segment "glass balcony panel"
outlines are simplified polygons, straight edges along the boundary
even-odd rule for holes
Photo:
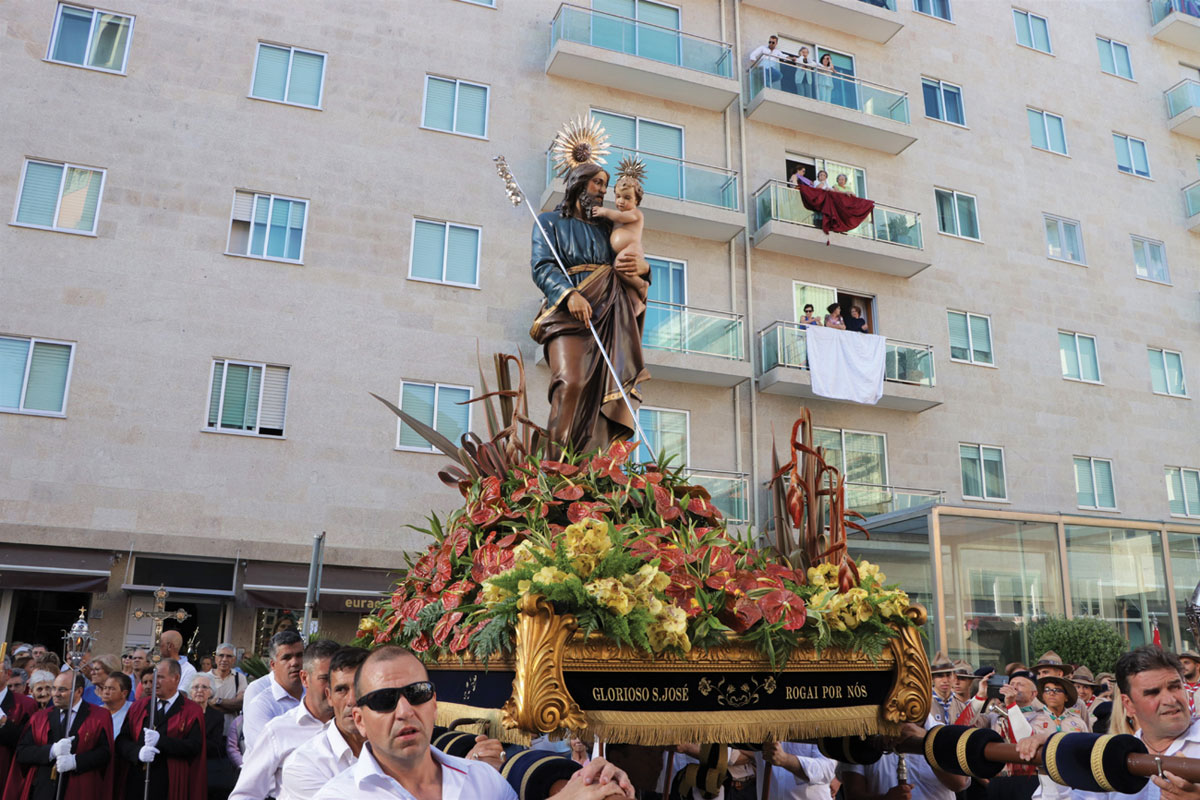
[[[729,523],[745,523],[748,519],[748,477],[742,473],[726,473],[714,471],[689,470],[687,476],[694,483],[704,487],[709,491],[713,503]]]
[[[1200,213],[1200,180],[1184,188],[1186,206],[1189,217]]]
[[[641,159],[646,167],[646,177],[643,186],[645,194],[702,204],[735,211],[739,210],[738,175],[733,171],[689,162],[676,158],[615,146],[606,158],[609,168],[614,172],[621,159],[628,155]],[[546,175],[548,186],[554,185],[557,178],[554,170],[552,153],[547,152]]]
[[[885,380],[931,387],[936,385],[934,366],[933,349],[931,345],[917,344],[888,339],[886,343],[885,370]],[[763,373],[779,366],[808,369],[805,329],[794,323],[776,322],[760,333]]]
[[[1152,25],[1156,25],[1172,12],[1177,12],[1194,17],[1200,17],[1200,6],[1192,0],[1151,0]]]
[[[885,379],[927,386],[934,386],[933,346],[910,344],[888,340],[886,347],[885,368]]]
[[[754,98],[765,88],[777,89],[786,93],[861,112],[871,116],[883,118],[906,124],[910,121],[907,95],[901,91],[838,73],[832,75],[807,68],[799,68],[777,59],[764,57],[751,67],[749,74],[750,97]]]
[[[1185,80],[1166,92],[1169,114],[1172,118],[1192,108],[1200,108],[1200,82],[1189,80]]]
[[[937,490],[903,488],[886,485],[861,484],[846,482],[846,503],[848,508],[869,517],[875,516],[896,511],[907,510],[933,504],[941,501],[943,493]]]
[[[863,223],[848,233],[857,237],[922,249],[923,243],[919,213],[887,206],[877,202],[871,214]],[[775,220],[816,227],[820,227],[814,213],[803,205],[799,190],[777,181],[771,181],[758,190],[754,197],[756,213],[756,230],[770,221]]]
[[[743,323],[740,315],[692,308],[658,301],[648,301],[643,338],[643,345],[651,348],[709,355],[738,360],[743,360]]]

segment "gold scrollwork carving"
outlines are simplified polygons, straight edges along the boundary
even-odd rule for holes
[[[528,594],[521,598],[516,633],[516,655],[512,697],[505,704],[502,710],[505,727],[550,734],[563,728],[579,730],[587,726],[584,714],[566,689],[562,668],[566,646],[578,627],[575,615],[556,615],[552,604],[542,596]]]
[[[905,609],[905,616],[918,627],[907,626],[897,627],[899,635],[890,641],[888,648],[895,661],[895,681],[881,709],[883,721],[897,725],[904,722],[923,724],[928,715],[932,696],[932,680],[928,659],[921,639],[920,628],[927,620],[927,611],[922,605],[914,604]]]

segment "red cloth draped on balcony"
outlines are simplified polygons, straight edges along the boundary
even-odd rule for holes
[[[809,209],[822,215],[821,227],[825,233],[836,232],[843,233],[854,229],[874,210],[874,201],[857,197],[848,193],[800,185],[799,189],[804,206]]]

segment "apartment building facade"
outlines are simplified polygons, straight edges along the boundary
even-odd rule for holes
[[[547,368],[526,333],[540,299],[528,276],[530,215],[507,204],[490,159],[503,153],[537,212],[562,198],[546,152],[562,122],[588,113],[604,122],[616,159],[631,151],[647,162],[645,247],[655,275],[644,340],[651,373],[640,421],[653,443],[707,484],[730,518],[765,529],[771,451],[807,404],[874,537],[854,546],[933,610],[930,646],[976,661],[1028,657],[1028,624],[1049,614],[1101,615],[1138,644],[1157,622],[1165,643],[1180,641],[1182,604],[1200,576],[1200,421],[1188,385],[1200,356],[1200,111],[1200,11],[1185,0],[1014,4],[949,0],[599,0],[579,5],[539,0],[440,0],[327,9],[294,3],[160,5],[132,0],[117,8],[27,3],[4,11],[0,58],[6,72],[0,186],[12,209],[0,239],[0,431],[9,468],[0,474],[0,623],[6,638],[48,637],[87,604],[109,649],[147,636],[127,615],[162,581],[195,615],[199,642],[260,642],[298,604],[312,535],[328,531],[322,625],[345,632],[424,536],[410,527],[456,503],[434,474],[444,461],[367,393],[389,396],[451,437],[486,426],[466,400],[481,392],[477,351],[523,354],[535,417],[545,416]],[[862,308],[873,332],[888,337],[883,398],[871,407],[815,397],[798,314],[834,302]],[[822,169],[876,202],[874,214],[852,233],[824,235],[787,181]],[[785,53],[807,52],[832,72],[749,54],[774,34]]]

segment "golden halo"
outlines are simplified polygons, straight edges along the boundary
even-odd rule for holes
[[[625,179],[631,180],[640,186],[644,183],[646,172],[646,165],[640,158],[633,156],[625,155],[619,163],[616,173],[618,180]]]
[[[603,157],[610,152],[607,146],[608,138],[601,123],[590,115],[586,117],[580,117],[565,124],[555,138],[551,151],[557,174],[562,177],[581,164],[594,163],[602,165],[606,163]]]

